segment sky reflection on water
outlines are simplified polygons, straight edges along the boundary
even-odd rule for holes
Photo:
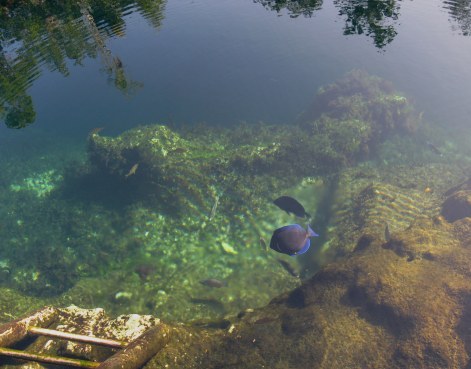
[[[74,9],[68,16],[47,17],[41,38],[4,28],[2,37],[4,69],[19,68],[3,89],[1,98],[26,107],[22,116],[9,120],[25,122],[21,126],[30,122],[68,134],[104,125],[116,133],[139,124],[158,122],[170,124],[205,122],[218,125],[262,121],[280,123],[293,121],[311,101],[318,87],[335,79],[354,68],[361,68],[393,81],[397,87],[415,99],[419,108],[438,123],[457,126],[466,124],[471,78],[468,68],[471,58],[469,51],[469,2],[444,2],[349,1],[319,2],[260,1],[255,4],[248,1],[171,1],[166,3],[143,1],[137,3],[125,2],[110,16],[105,9],[91,8]],[[18,35],[23,42],[9,43],[10,38]],[[27,79],[14,77],[26,70]],[[63,55],[57,59],[59,49]]]

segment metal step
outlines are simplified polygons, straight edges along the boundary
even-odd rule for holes
[[[58,318],[59,314],[58,310],[52,307],[45,307],[29,315],[0,326],[0,355],[6,356],[18,359],[81,368],[114,369],[137,369],[141,367],[153,356],[168,344],[169,336],[168,332],[161,323],[150,328],[132,342],[126,342],[70,333],[44,328],[44,326],[48,326]],[[32,353],[9,348],[29,336],[46,336],[54,338],[121,349],[103,362],[98,362],[37,353]]]

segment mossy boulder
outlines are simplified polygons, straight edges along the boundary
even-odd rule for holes
[[[392,83],[376,76],[372,76],[361,70],[353,70],[344,77],[333,83],[320,88],[312,104],[299,118],[299,122],[310,122],[318,119],[324,115],[341,121],[356,120],[366,122],[371,132],[371,138],[367,144],[373,145],[379,143],[392,133],[408,133],[416,131],[421,120],[421,115],[416,113],[410,100],[405,96],[394,89]]]
[[[214,129],[202,126],[189,132],[176,132],[163,125],[139,127],[126,132],[117,137],[104,137],[95,133],[90,135],[88,149],[92,175],[100,177],[122,196],[131,195],[160,206],[161,210],[173,214],[190,210],[209,212],[216,197],[224,194],[227,199],[224,211],[228,214],[240,213],[247,203],[253,204],[253,208],[261,207],[268,197],[300,182],[303,178],[334,173],[366,156],[393,131],[405,133],[413,131],[419,119],[415,114],[409,100],[395,92],[390,83],[362,72],[354,71],[339,81],[321,89],[313,107],[306,112],[298,124],[272,125],[261,123],[257,125],[242,125],[228,129]]]

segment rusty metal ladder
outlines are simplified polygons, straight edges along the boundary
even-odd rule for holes
[[[138,369],[167,344],[169,339],[169,332],[160,324],[150,328],[137,338],[129,343],[113,340],[75,334],[43,328],[40,326],[49,326],[59,315],[58,310],[52,307],[45,307],[26,317],[18,319],[0,326],[0,355],[24,360],[82,368],[111,369]],[[36,354],[14,349],[8,347],[14,345],[28,336],[42,335],[49,337],[121,349],[103,362],[91,361],[57,356],[46,354]]]

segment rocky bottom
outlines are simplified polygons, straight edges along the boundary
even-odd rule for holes
[[[285,369],[318,368],[469,368],[471,363],[471,218],[467,216],[471,208],[471,179],[453,189],[446,199],[439,215],[421,218],[401,232],[392,232],[387,239],[373,232],[366,222],[356,247],[348,257],[330,264],[294,290],[276,298],[263,308],[243,311],[236,316],[207,324],[203,327],[184,325],[167,325],[150,316],[121,316],[112,321],[101,309],[85,310],[74,307],[61,310],[60,319],[51,325],[59,329],[102,337],[129,340],[152,325],[164,324],[169,335],[168,343],[145,365],[146,369],[169,368],[281,368]],[[30,347],[43,352],[58,351],[90,360],[103,359],[98,351],[78,345],[51,345],[47,339],[39,344],[39,340]],[[42,368],[40,364],[21,364],[12,361],[6,368]],[[135,325],[130,330],[129,320]]]

